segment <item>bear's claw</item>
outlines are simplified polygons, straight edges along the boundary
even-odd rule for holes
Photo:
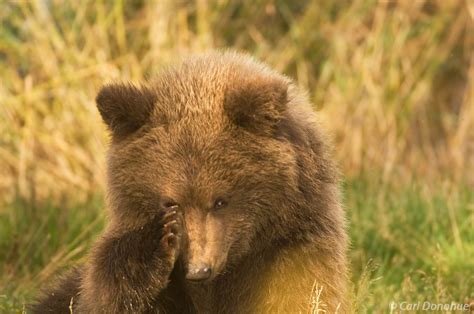
[[[161,239],[161,245],[164,251],[169,259],[170,263],[174,264],[179,252],[180,246],[180,241],[182,232],[181,229],[181,221],[176,210],[172,210],[164,214],[162,219],[163,233]]]

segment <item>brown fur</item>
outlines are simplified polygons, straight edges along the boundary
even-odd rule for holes
[[[337,172],[331,160],[325,138],[320,132],[307,97],[286,78],[244,55],[229,52],[208,54],[189,58],[180,65],[163,71],[154,82],[142,87],[120,84],[105,86],[97,97],[99,111],[112,132],[112,142],[108,157],[108,200],[110,211],[110,223],[92,252],[85,270],[59,287],[59,293],[79,294],[74,310],[80,313],[150,312],[189,313],[270,313],[311,312],[312,308],[312,291],[314,284],[323,289],[319,300],[328,312],[346,313],[349,309],[346,299],[346,238],[343,213],[340,202]],[[201,264],[213,268],[207,281],[191,282],[185,277]],[[35,311],[39,313],[60,301],[49,297],[36,304]],[[63,287],[75,280],[81,283],[70,291]]]

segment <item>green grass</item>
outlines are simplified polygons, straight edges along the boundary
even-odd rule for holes
[[[352,244],[350,254],[358,312],[387,312],[389,302],[415,301],[427,301],[439,303],[466,302],[474,297],[474,218],[474,193],[466,186],[447,191],[440,187],[434,191],[416,182],[400,187],[384,184],[373,178],[352,180],[345,185],[345,200]],[[101,198],[97,197],[86,203],[64,208],[46,205],[33,206],[28,202],[17,200],[10,209],[0,214],[0,295],[0,311],[7,312],[16,311],[21,313],[24,303],[32,299],[39,287],[51,281],[55,274],[76,263],[80,263],[102,227],[104,219]]]
[[[29,303],[41,287],[50,282],[53,277],[73,264],[81,261],[93,242],[95,237],[103,227],[104,219],[100,198],[96,197],[86,203],[63,207],[46,204],[36,205],[29,201],[18,199],[0,212],[0,312],[21,311],[24,303]]]
[[[474,194],[469,186],[462,186],[451,191],[445,191],[440,188],[433,192],[418,182],[407,184],[401,187],[361,179],[353,181],[347,185],[346,198],[352,244],[351,256],[354,284],[355,282],[358,307],[373,311],[388,311],[390,302],[408,302],[427,301],[435,303],[467,302],[474,297],[474,200]]]

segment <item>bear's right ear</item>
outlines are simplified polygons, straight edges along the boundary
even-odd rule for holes
[[[154,107],[156,100],[156,95],[148,87],[137,87],[131,84],[125,84],[113,83],[105,86],[101,89],[96,98],[97,106],[103,120],[112,132],[114,137],[122,137],[133,133],[146,123]]]
[[[228,116],[233,123],[238,126],[253,132],[270,135],[273,134],[280,121],[284,116],[286,110],[288,83],[280,78],[271,78],[250,77],[243,79],[228,90],[224,102],[224,108]]]

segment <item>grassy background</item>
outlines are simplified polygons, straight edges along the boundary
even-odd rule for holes
[[[308,91],[327,129],[333,134],[336,156],[345,175],[345,197],[352,241],[351,257],[355,298],[354,309],[360,312],[388,312],[390,301],[470,302],[474,300],[474,25],[474,4],[471,0],[383,1],[360,0],[348,1],[219,0],[173,1],[72,1],[2,1],[0,8],[0,312],[20,311],[40,287],[49,282],[55,273],[81,261],[103,226],[104,155],[108,136],[92,101],[103,82],[120,79],[137,82],[149,77],[164,65],[190,52],[229,47],[247,51],[297,80]]]

